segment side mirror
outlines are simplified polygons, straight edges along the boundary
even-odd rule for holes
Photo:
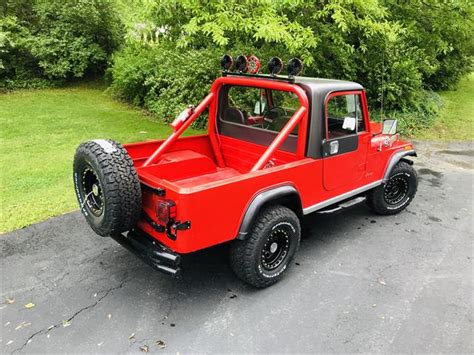
[[[354,117],[344,117],[343,126],[342,124],[342,129],[351,131],[355,131],[356,125],[356,118]]]
[[[181,112],[175,119],[171,124],[172,127],[174,131],[180,130],[178,129],[182,127],[182,126],[187,120],[194,112],[194,106],[191,105],[186,109]]]
[[[395,119],[387,119],[383,121],[382,128],[382,134],[387,135],[393,135],[397,133],[397,120]]]

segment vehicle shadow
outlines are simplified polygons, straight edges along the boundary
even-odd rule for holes
[[[159,334],[173,344],[182,344],[184,340],[199,342],[210,334],[221,334],[220,323],[231,322],[235,325],[256,313],[263,314],[268,311],[268,303],[278,309],[282,308],[298,287],[311,293],[314,285],[301,283],[309,275],[323,267],[326,260],[334,260],[345,241],[355,239],[363,235],[365,226],[380,218],[375,216],[362,204],[341,214],[326,216],[311,215],[303,220],[304,232],[300,249],[287,276],[277,284],[264,290],[259,290],[240,281],[231,270],[228,259],[229,243],[217,246],[187,255],[183,258],[183,273],[176,279],[154,270],[110,238],[98,238],[86,225],[79,213],[74,213],[21,232],[22,236],[15,239],[16,250],[25,250],[20,258],[9,257],[9,261],[23,263],[15,277],[10,277],[5,281],[13,291],[7,295],[26,301],[34,300],[39,306],[29,313],[28,321],[36,326],[34,332],[23,335],[15,333],[21,345],[32,334],[39,334],[29,348],[40,351],[52,346],[63,346],[66,337],[78,342],[67,343],[65,349],[81,349],[87,352],[93,349],[80,342],[81,336],[96,337],[99,344],[104,338],[116,337],[120,340],[110,346],[109,351],[121,352],[124,348],[135,349]],[[13,323],[25,320],[13,309],[6,317]],[[44,336],[52,323],[56,337],[49,339]],[[63,330],[61,325],[64,320],[70,319],[74,326]],[[136,342],[130,342],[129,337],[132,332],[137,332]],[[29,281],[32,274],[37,285],[32,287]],[[114,328],[110,328],[111,323],[103,321],[104,317],[114,323]],[[31,268],[23,266],[26,257]],[[76,332],[77,337],[72,337],[68,331]],[[26,280],[18,284],[17,279]]]
[[[202,293],[204,288],[225,292],[242,292],[250,294],[258,290],[238,280],[231,270],[229,263],[229,254],[230,242],[183,256],[182,267],[183,271],[179,277],[173,278],[154,271],[146,265],[141,265],[141,261],[134,262],[134,278],[138,278],[144,284],[156,286],[160,293],[168,292],[189,294]],[[333,241],[340,238],[353,238],[356,230],[362,234],[364,226],[375,222],[375,218],[384,218],[374,216],[364,203],[338,214],[330,215],[321,215],[313,214],[304,218],[302,222],[302,242],[298,253],[294,262],[298,263],[298,256],[311,257],[317,257],[317,252],[323,250]],[[119,255],[125,259],[135,258],[125,250]],[[338,252],[332,249],[328,252]]]

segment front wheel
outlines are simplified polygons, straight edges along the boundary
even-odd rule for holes
[[[417,178],[417,174],[414,168],[406,162],[400,161],[394,167],[387,182],[371,191],[370,192],[367,197],[367,204],[375,213],[382,215],[391,215],[399,213],[407,207],[412,201],[417,191],[417,187],[418,183]]]
[[[232,268],[238,277],[244,281],[258,288],[262,288],[270,286],[280,280],[290,265],[299,247],[301,230],[299,219],[293,211],[283,206],[272,206],[264,209],[258,216],[249,234],[245,240],[235,240],[231,247],[230,259]]]

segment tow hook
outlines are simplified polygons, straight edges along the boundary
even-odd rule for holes
[[[189,230],[191,227],[191,222],[189,221],[180,222],[171,220],[167,225],[166,228],[166,233],[168,237],[172,240],[176,240],[177,238],[178,231],[183,230]]]

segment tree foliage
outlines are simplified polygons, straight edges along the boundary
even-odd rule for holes
[[[109,56],[116,48],[122,37],[122,27],[112,2],[105,0],[70,0],[58,1],[36,0],[7,0],[1,9],[4,15],[0,20],[0,80],[3,86],[32,86],[44,84],[52,80],[63,80],[103,72],[107,64]]]
[[[429,124],[439,105],[439,100],[426,90],[452,88],[462,75],[472,70],[473,41],[471,37],[473,27],[472,6],[468,0],[348,0],[315,1],[293,0],[211,0],[205,1],[183,0],[134,0],[141,10],[136,18],[139,23],[131,23],[126,49],[118,54],[111,72],[113,91],[128,100],[131,91],[135,93],[133,100],[153,109],[158,115],[170,115],[180,110],[185,104],[199,100],[203,94],[188,89],[188,85],[197,82],[205,86],[203,75],[215,76],[219,55],[226,52],[233,54],[256,54],[266,61],[274,54],[288,59],[294,56],[302,57],[305,64],[305,75],[358,81],[366,87],[371,108],[393,111],[405,122],[408,129]],[[132,77],[141,76],[142,80],[134,80],[134,90],[124,90],[126,58],[131,59],[132,53],[137,53],[143,65],[134,66]],[[208,57],[196,66],[190,63],[205,53],[216,54],[215,61]],[[194,69],[183,73],[180,65],[191,65]],[[173,103],[173,109],[157,102],[165,100]],[[167,71],[159,70],[159,62],[167,65]],[[178,96],[166,97],[170,92],[182,93]],[[188,60],[168,60],[165,56],[169,58],[182,57]],[[414,123],[408,124],[412,113]],[[180,79],[172,80],[179,72]]]
[[[302,58],[305,64],[304,75],[357,81],[365,86],[372,109],[383,109],[399,116],[409,130],[429,124],[440,102],[431,91],[455,87],[461,77],[472,70],[474,48],[473,35],[473,5],[471,0],[192,0],[7,0],[0,8],[4,16],[0,20],[0,81],[9,85],[42,85],[45,81],[69,79],[104,70],[113,51],[113,64],[108,72],[112,90],[117,96],[145,107],[164,119],[170,119],[186,105],[201,100],[212,79],[218,75],[218,59],[224,53],[237,54],[255,54],[265,61],[276,55],[286,60],[296,56]],[[123,38],[125,44],[121,50],[114,52]],[[128,25],[123,34],[121,23]]]
[[[474,52],[474,25],[473,20],[474,2],[467,0],[385,0],[385,4],[391,13],[390,19],[401,24],[405,30],[403,39],[409,47],[417,49],[415,55],[417,67],[421,75],[425,87],[432,89],[447,89],[455,87],[462,76],[472,71],[472,59]]]
[[[176,51],[174,47],[161,45],[157,46],[146,46],[136,43],[125,47],[119,55],[115,56],[112,72],[113,80],[111,87],[112,92],[122,99],[145,108],[166,122],[172,120],[185,105],[198,102],[208,93],[210,84],[219,73],[218,63],[220,51],[211,49],[195,49],[184,52]],[[202,127],[206,124],[204,115],[195,126]]]

